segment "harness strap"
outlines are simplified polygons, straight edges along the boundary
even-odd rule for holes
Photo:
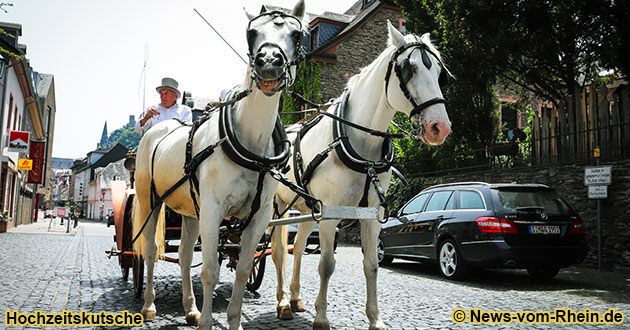
[[[239,223],[237,223],[233,226],[229,224],[228,225],[229,232],[235,235],[241,235],[243,231],[247,228],[251,221],[253,217],[260,208],[261,202],[261,197],[265,175],[268,173],[268,170],[261,170],[258,176],[256,188],[256,193],[253,200],[250,212],[246,219]]]

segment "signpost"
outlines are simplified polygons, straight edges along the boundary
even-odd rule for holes
[[[600,151],[599,147],[595,147],[593,156],[596,160],[596,166],[585,166],[584,185],[588,187],[588,199],[596,199],[597,203],[597,216],[598,238],[598,270],[602,270],[602,236],[601,213],[602,215],[601,206],[601,199],[608,199],[608,185],[611,185],[612,181],[612,166],[600,166]]]
[[[591,199],[607,199],[608,197],[608,193],[607,186],[589,186],[588,189],[588,198]]]
[[[584,184],[587,186],[600,186],[604,185],[606,186],[611,184],[612,180],[612,166],[591,166],[589,167],[585,167],[585,171]]]

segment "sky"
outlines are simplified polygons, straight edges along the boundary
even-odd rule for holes
[[[0,21],[22,24],[22,34],[17,41],[27,47],[26,55],[34,71],[54,75],[56,104],[56,117],[53,148],[53,157],[68,158],[81,158],[97,147],[106,121],[109,134],[128,123],[130,114],[139,117],[145,107],[159,103],[159,96],[155,89],[164,77],[174,77],[179,83],[180,91],[187,91],[198,97],[216,98],[222,89],[233,87],[242,81],[246,66],[199,16],[195,9],[245,58],[247,53],[245,29],[248,21],[242,8],[253,14],[258,14],[263,3],[292,9],[298,0],[228,1],[204,0],[12,0],[13,7],[6,7],[8,13],[0,12]],[[357,0],[306,0],[306,11],[317,15],[327,11],[344,13]],[[146,77],[142,76],[146,57]]]

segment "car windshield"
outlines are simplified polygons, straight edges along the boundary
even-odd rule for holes
[[[572,211],[571,207],[568,204],[559,194],[552,190],[514,189],[501,189],[497,192],[499,201],[504,208],[511,209],[543,208],[546,213],[568,213]]]

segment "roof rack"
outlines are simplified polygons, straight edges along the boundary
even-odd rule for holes
[[[430,188],[447,187],[451,186],[470,185],[477,185],[490,186],[490,184],[485,182],[457,182],[453,183],[450,183],[434,185],[427,188],[425,188],[425,190]]]

